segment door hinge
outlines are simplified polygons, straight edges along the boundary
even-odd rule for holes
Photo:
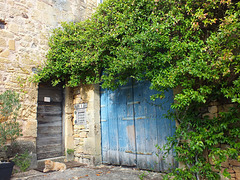
[[[135,152],[126,150],[125,153],[137,154],[142,155],[152,155],[152,153],[148,152]]]
[[[127,105],[140,104],[140,101],[136,101],[134,102],[127,102]]]

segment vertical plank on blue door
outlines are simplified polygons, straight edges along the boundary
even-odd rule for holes
[[[158,107],[157,116],[157,124],[158,130],[157,128],[158,134],[158,145],[161,149],[167,142],[167,138],[168,136],[172,136],[174,134],[176,125],[175,126],[175,121],[173,121],[169,119],[165,116],[168,111],[172,111],[170,106],[173,102],[173,91],[171,90],[165,92],[165,98],[163,99],[158,99],[157,101],[159,102],[160,106]],[[176,167],[177,164],[174,159],[173,151],[172,150],[169,154],[169,156],[163,160],[163,153],[160,153],[158,158],[159,166],[160,171],[168,171],[170,167],[171,168]]]
[[[147,138],[146,134],[148,130],[147,123],[145,123],[147,120],[146,108],[143,102],[144,94],[144,89],[145,89],[142,83],[139,83],[133,82],[134,102],[135,102],[134,105],[135,123],[136,137],[136,143],[137,163],[137,167],[143,169],[143,167],[147,167],[149,162],[147,160],[147,156],[143,154],[149,153],[151,153],[146,151],[146,144]],[[153,131],[155,130],[150,130]]]
[[[101,96],[100,101],[101,111],[100,115],[101,123],[102,135],[101,133],[102,150],[102,162],[105,163],[109,163],[109,130],[108,132],[109,127],[108,122],[109,122],[108,117],[108,90],[104,89],[106,90],[101,89]]]
[[[108,97],[109,95],[108,102],[108,109],[109,131],[109,163],[112,164],[119,165],[119,150],[118,152],[119,146],[119,141],[118,122],[118,108],[119,104],[117,100],[119,95],[117,94],[120,92],[116,91],[109,91]]]
[[[135,131],[133,115],[133,103],[132,105],[133,98],[132,85],[133,84],[129,83],[119,88],[120,94],[118,98],[119,104],[118,110],[119,118],[119,153],[120,151],[119,157],[120,161],[120,165],[133,166],[137,165],[136,164],[135,143]]]
[[[149,162],[147,168],[152,170],[159,171],[157,160],[157,154],[156,156],[157,150],[158,149],[154,146],[158,143],[158,135],[157,131],[158,127],[156,121],[157,123],[157,108],[159,104],[155,101],[152,101],[149,97],[155,93],[155,91],[149,89],[150,85],[150,83],[148,82],[144,82],[144,92],[143,94],[144,98],[143,103],[146,109],[146,113],[147,119],[145,122],[147,125],[145,126],[149,129],[148,130],[146,135],[148,140],[146,142],[146,151],[151,153],[151,155],[147,155],[147,161]]]

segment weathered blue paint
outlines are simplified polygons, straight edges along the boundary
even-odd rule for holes
[[[161,153],[157,157],[157,148],[154,146],[158,144],[161,148],[166,142],[166,138],[174,134],[175,128],[175,123],[164,116],[171,109],[170,106],[173,101],[173,94],[172,90],[165,93],[166,98],[153,101],[150,100],[150,96],[158,92],[149,89],[151,83],[147,82],[136,82],[132,80],[127,84],[114,91],[101,89],[101,116],[102,138],[102,149],[103,163],[120,165],[135,166],[139,168],[160,171],[167,171],[170,166],[169,163],[175,165],[173,155],[171,154],[164,163]]]

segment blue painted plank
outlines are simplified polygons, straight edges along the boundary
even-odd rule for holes
[[[109,138],[108,134],[109,134],[108,128],[109,130],[108,121],[108,91],[106,90],[101,89],[101,96],[100,101],[101,111],[100,115],[101,123],[102,135],[101,133],[102,150],[102,162],[105,163],[109,163]]]
[[[158,134],[158,145],[162,148],[167,142],[167,137],[173,135],[175,131],[175,121],[173,121],[171,120],[166,118],[166,113],[167,115],[168,111],[172,111],[171,107],[170,107],[173,102],[173,92],[174,91],[170,90],[166,92],[165,93],[165,98],[163,99],[158,99],[157,102],[159,105],[157,112],[157,124],[158,130],[157,128]],[[169,170],[169,168],[174,167],[176,166],[176,162],[175,164],[173,153],[171,152],[168,157],[165,158],[165,160],[163,160],[163,153],[160,153],[158,158],[159,168],[160,171],[164,171],[165,172]]]
[[[133,106],[130,102],[134,101],[133,100],[133,96],[132,87],[131,83],[129,83],[118,90],[120,92],[119,95],[120,95],[118,99],[119,104],[118,109],[118,120],[119,125],[118,129],[119,133],[119,149],[120,155],[119,153],[120,165],[135,166],[136,164],[136,154],[131,152],[135,152],[135,146],[136,148],[135,139],[135,131],[133,115]]]
[[[117,103],[118,96],[118,92],[116,91],[109,91],[108,107],[109,125],[109,149],[110,147],[109,154],[109,163],[118,165],[119,163],[119,153],[118,149],[119,147],[119,143],[118,122],[118,110],[117,112],[118,106],[118,101]]]

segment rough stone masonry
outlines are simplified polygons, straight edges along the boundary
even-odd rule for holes
[[[52,29],[58,27],[62,21],[73,22],[80,21],[90,17],[97,5],[97,0],[0,0],[0,92],[10,89],[16,90],[20,94],[21,102],[21,108],[18,120],[23,130],[23,135],[19,140],[31,151],[33,158],[32,167],[36,166],[36,148],[37,126],[37,120],[36,118],[37,110],[38,85],[29,81],[35,71],[44,64],[46,54],[48,50],[48,39],[51,34]]]

